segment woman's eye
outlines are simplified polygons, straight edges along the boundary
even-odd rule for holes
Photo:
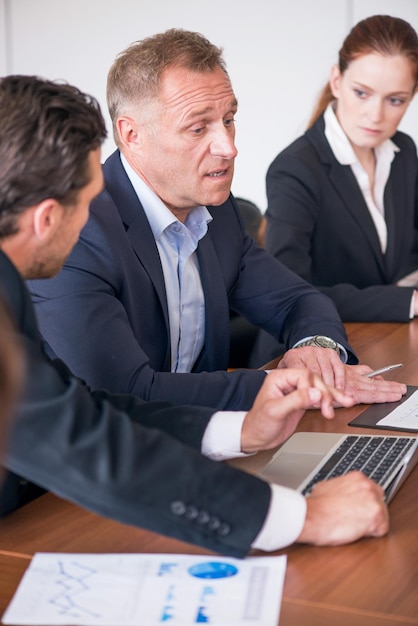
[[[364,99],[367,95],[365,91],[358,89],[354,89],[354,92],[357,97]]]
[[[405,103],[405,100],[401,98],[397,97],[390,97],[389,100],[390,104],[391,104],[394,106],[399,106]]]

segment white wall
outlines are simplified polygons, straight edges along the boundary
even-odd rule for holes
[[[241,0],[0,0],[0,73],[36,74],[52,79],[64,79],[95,95],[102,104],[110,129],[105,100],[105,85],[107,71],[117,53],[134,41],[171,27],[179,27],[200,31],[214,43],[223,47],[228,68],[239,103],[237,119],[237,144],[239,151],[233,188],[234,193],[254,200],[264,211],[266,202],[264,180],[267,167],[276,154],[291,141],[303,132],[318,93],[327,80],[330,67],[337,59],[338,50],[350,27],[360,19],[375,13],[386,13],[408,19],[418,31],[418,0],[254,0],[251,5]],[[411,134],[418,143],[418,96],[403,121],[402,128]],[[115,148],[110,138],[103,149],[105,157]]]
[[[6,74],[8,68],[6,58],[6,47],[7,43],[6,26],[5,3],[1,0],[0,1],[0,75]]]

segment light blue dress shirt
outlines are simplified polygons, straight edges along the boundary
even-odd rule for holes
[[[189,213],[184,224],[178,220],[162,201],[134,171],[122,155],[121,160],[127,174],[137,194],[140,199],[155,239],[161,261],[165,283],[169,316],[171,347],[171,372],[190,373],[203,347],[205,334],[205,301],[200,276],[199,264],[196,251],[199,241],[207,232],[207,225],[213,219],[205,206],[198,206]]]

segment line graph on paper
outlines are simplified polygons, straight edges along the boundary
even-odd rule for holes
[[[94,577],[98,574],[98,570],[82,564],[76,561],[66,562],[57,560],[58,574],[55,584],[59,589],[58,593],[49,599],[49,603],[56,608],[59,614],[74,618],[88,617],[93,618],[100,619],[101,615],[97,610],[92,610],[82,604],[87,601],[89,591],[91,590]]]
[[[25,614],[20,616],[21,621],[10,623],[36,623],[60,625],[75,624],[131,623],[138,610],[138,599],[144,579],[148,572],[147,564],[134,559],[132,555],[113,555],[54,554],[35,555],[30,567],[30,585],[23,585],[21,605]],[[25,621],[35,614],[42,615],[42,621],[36,622]]]

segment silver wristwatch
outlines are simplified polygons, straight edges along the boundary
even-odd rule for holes
[[[297,348],[305,346],[314,346],[324,348],[328,348],[332,349],[336,351],[339,356],[340,354],[340,349],[336,341],[326,336],[320,335],[316,335],[309,339],[300,343],[296,346]]]

